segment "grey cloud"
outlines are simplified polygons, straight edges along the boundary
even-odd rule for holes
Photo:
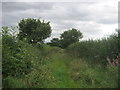
[[[91,21],[93,20],[98,23],[105,24],[112,24],[117,23],[117,10],[113,9],[115,8],[111,9],[111,7],[106,6],[102,6],[98,4],[92,5],[94,4],[87,4],[75,3],[69,4],[71,3],[61,4],[62,3],[58,4],[60,3],[54,5],[55,8],[53,10],[48,11],[49,15],[45,18],[50,18],[58,20],[69,20],[84,21]],[[57,8],[57,6],[62,7],[66,8],[65,9],[61,8],[63,9],[59,8],[60,10],[59,9],[58,13],[56,8]],[[94,8],[97,7],[99,8]],[[108,17],[110,18],[105,18]]]
[[[76,21],[68,20],[58,20],[60,21],[56,20],[58,21],[53,23],[57,26],[55,27],[57,27],[61,29],[65,29],[74,28],[77,22]],[[55,24],[56,23],[58,24]]]
[[[117,24],[117,22],[118,24],[117,15],[116,18],[111,19],[113,18],[103,18],[102,20],[102,18],[97,21],[98,23],[105,24]]]
[[[3,7],[2,8],[3,12],[8,12],[9,13],[14,12],[18,12],[23,10],[34,9],[44,10],[47,9],[51,9],[53,4],[52,3],[38,2],[40,3],[34,2],[35,3],[29,2],[30,3],[24,2],[18,2],[20,3],[16,2],[3,2],[2,5]]]
[[[115,9],[104,5],[99,5],[99,3],[77,3],[79,2],[71,3],[62,3],[44,2],[34,2],[36,3],[29,2],[31,3],[25,2],[18,2],[20,3],[14,2],[9,3],[4,1],[2,9],[3,21],[3,25],[15,25],[15,22],[17,26],[17,24],[20,20],[20,19],[29,17],[36,18],[40,18],[51,22],[51,25],[53,29],[52,37],[56,37],[59,36],[60,33],[67,29],[73,28],[77,28],[81,30],[85,33],[85,35],[87,34],[95,36],[97,34],[101,34],[102,32],[103,31],[99,28],[102,27],[98,25],[102,24],[106,24],[109,25],[116,24],[117,22],[117,13]],[[91,21],[94,22],[95,25],[91,25],[90,23]],[[84,24],[80,23],[78,22],[84,22]]]
[[[94,10],[90,10],[93,8],[89,8],[93,5],[95,4],[91,3],[84,4],[80,3],[43,3],[39,2],[41,3],[3,3],[3,13],[7,13],[6,12],[10,14],[10,13],[14,12],[14,14],[19,16],[23,16],[23,17],[27,15],[28,16],[41,17],[41,18],[50,20],[54,22],[54,21],[58,21],[58,22],[66,20],[70,21],[68,20],[84,21],[89,21],[93,20],[99,23],[103,23],[108,24],[113,23],[117,23],[117,16],[115,19],[110,17],[113,17],[109,15],[110,16],[109,19],[106,19],[104,16],[105,11],[104,13],[104,11],[98,14],[97,13],[101,11],[97,11],[97,9],[93,11]],[[31,10],[31,9],[35,11],[36,13],[33,14],[32,12],[28,12],[20,13],[20,11],[23,12],[21,11]]]

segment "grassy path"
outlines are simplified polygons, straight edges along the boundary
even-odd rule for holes
[[[54,56],[52,57],[52,61],[53,62],[49,63],[50,70],[51,69],[54,74],[54,76],[56,80],[56,87],[59,88],[61,87],[66,88],[77,88],[78,86],[69,75],[69,72],[67,67],[65,63],[66,57],[65,59],[64,54],[58,53],[55,54],[54,52]]]

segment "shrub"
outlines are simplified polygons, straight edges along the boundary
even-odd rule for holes
[[[114,36],[110,36],[109,38],[105,38],[101,40],[92,40],[84,41],[76,43],[75,43],[71,45],[67,48],[68,52],[72,53],[72,55],[76,55],[75,56],[84,58],[85,57],[89,58],[93,58],[93,60],[100,60],[98,61],[104,64],[108,62],[105,60],[107,56],[111,58],[115,58],[115,57],[118,53],[118,42],[116,37]]]
[[[26,88],[26,86],[22,79],[13,77],[8,76],[10,77],[5,78],[3,82],[3,88]]]
[[[25,48],[26,44],[23,42],[19,40],[14,36],[11,34],[9,33],[12,32],[12,29],[7,28],[9,27],[4,28],[6,27],[3,28],[2,38],[3,42],[2,49],[2,67],[3,65],[2,69],[3,77],[12,76],[19,76],[29,73],[31,69],[32,65],[31,66],[31,62],[32,61],[28,60],[29,55],[25,53]]]

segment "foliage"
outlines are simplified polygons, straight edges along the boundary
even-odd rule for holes
[[[118,37],[117,35],[118,41],[118,49],[120,53],[120,29],[116,32],[118,32]]]
[[[3,27],[2,32],[2,39],[3,43],[2,48],[2,57],[3,61],[2,63],[3,83],[3,87],[6,88],[117,88],[118,86],[118,68],[119,64],[118,61],[120,57],[120,54],[118,50],[119,46],[118,45],[120,39],[119,36],[119,29],[118,31],[118,35],[114,34],[107,38],[104,38],[100,40],[91,40],[79,42],[78,43],[79,39],[83,37],[81,32],[76,29],[68,30],[61,34],[60,40],[57,38],[53,38],[49,44],[41,43],[46,38],[50,35],[51,31],[50,27],[49,22],[45,23],[44,21],[42,22],[39,20],[29,18],[27,19],[22,19],[19,25],[20,32],[17,37],[17,35],[14,27],[8,28],[10,27]],[[66,48],[67,46],[67,49],[62,49],[58,47]],[[31,44],[31,43],[35,43],[36,44]],[[29,43],[25,42],[28,41]]]
[[[26,18],[28,19],[22,19],[19,23],[19,36],[21,40],[24,39],[28,39],[26,40],[30,43],[37,43],[40,42],[38,43],[44,42],[42,41],[48,37],[50,37],[51,31],[51,29],[50,22],[45,22],[43,21],[45,20],[41,21],[38,19]]]
[[[3,82],[3,87],[6,88],[26,88],[26,86],[24,82],[25,81],[19,78],[9,76],[5,78]]]
[[[88,57],[90,58],[94,58],[92,59],[96,61],[94,62],[100,62],[98,63],[106,64],[107,62],[106,57],[108,57],[112,59],[115,58],[118,53],[118,42],[117,38],[112,35],[113,36],[107,37],[109,38],[105,38],[101,40],[92,40],[84,41],[76,43],[75,43],[71,45],[67,48],[68,52],[71,52],[71,54],[79,57],[83,57],[83,58],[87,56],[88,59]],[[91,62],[93,62],[92,60]]]
[[[118,87],[117,81],[118,82],[117,78],[119,77],[115,76],[118,74],[118,68],[113,68],[115,69],[111,72],[109,72],[109,70],[102,67],[102,65],[98,64],[100,65],[96,65],[94,64],[90,65],[87,61],[88,60],[78,59],[80,58],[73,60],[69,63],[68,67],[70,72],[70,75],[71,77],[74,81],[75,82],[80,85],[80,88],[105,88]],[[114,71],[114,75],[113,73]],[[102,77],[103,76],[105,77]]]
[[[25,46],[22,42],[23,41],[21,41],[16,38],[11,34],[12,30],[12,29],[7,27],[3,27],[2,32],[3,32],[2,35],[2,45],[3,43],[2,48],[2,62],[3,66],[2,64],[3,68],[2,66],[3,70],[3,77],[12,76],[20,76],[30,72],[32,66],[31,65],[31,61],[26,58],[30,56],[25,53],[25,49],[24,45]]]
[[[50,43],[47,43],[48,45],[53,46],[60,47],[60,40],[57,38],[53,38]]]
[[[60,38],[60,43],[62,47],[62,48],[66,48],[67,47],[71,44],[79,41],[79,38],[80,40],[83,36],[81,32],[79,30],[72,28],[72,30],[69,30],[62,33],[60,37],[61,39]]]
[[[39,46],[35,45],[37,46],[26,47],[27,51],[30,55],[28,58],[32,60],[33,67],[32,72],[31,72],[23,77],[20,78],[12,77],[11,76],[5,79],[4,78],[4,83],[5,87],[14,87],[19,88],[17,87],[26,88],[116,88],[118,87],[117,82],[118,82],[117,78],[117,67],[112,68],[104,68],[100,63],[99,65],[95,63],[91,64],[88,63],[88,59],[89,61],[93,61],[93,59],[90,59],[88,56],[87,60],[79,58],[80,57],[73,57],[63,49],[56,47],[51,47],[48,45],[43,44]],[[43,47],[42,51],[41,48],[41,47]],[[102,77],[103,76],[105,77]]]
[[[93,64],[92,65],[87,62],[88,61],[83,59],[77,58],[72,58],[69,54],[64,52],[62,53],[61,54],[59,49],[57,52],[55,52],[52,51],[56,49],[52,47],[50,52],[52,52],[54,53],[49,53],[45,58],[44,56],[44,61],[47,63],[41,64],[37,64],[38,62],[34,65],[38,68],[36,69],[35,69],[29,74],[22,78],[23,82],[19,82],[22,80],[18,79],[19,84],[17,83],[16,83],[17,85],[13,82],[12,82],[8,84],[12,87],[14,87],[13,85],[18,86],[19,88],[19,85],[26,85],[27,88],[114,88],[118,87],[117,82],[118,82],[117,77],[118,79],[117,72],[118,74],[118,69],[117,67],[105,68],[100,64],[99,65]],[[11,79],[15,79],[14,82],[16,79],[16,77]],[[100,77],[103,76],[105,77]],[[9,82],[11,81],[6,81]]]

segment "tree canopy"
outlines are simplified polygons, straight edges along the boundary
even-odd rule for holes
[[[60,39],[61,37],[60,41],[63,48],[65,48],[69,46],[71,44],[79,41],[79,38],[80,40],[83,36],[81,32],[79,30],[72,28],[71,30],[65,31],[61,34]]]
[[[23,19],[19,22],[18,26],[19,24],[19,35],[18,35],[21,40],[24,39],[28,39],[26,40],[30,43],[34,43],[43,42],[43,40],[49,37],[50,37],[52,29],[51,31],[51,29],[50,22],[44,22],[44,19],[42,22],[40,19],[36,19],[28,18],[27,19]]]
[[[59,42],[59,38],[53,38],[50,43],[47,43],[52,46],[55,46],[59,47],[60,43]]]

